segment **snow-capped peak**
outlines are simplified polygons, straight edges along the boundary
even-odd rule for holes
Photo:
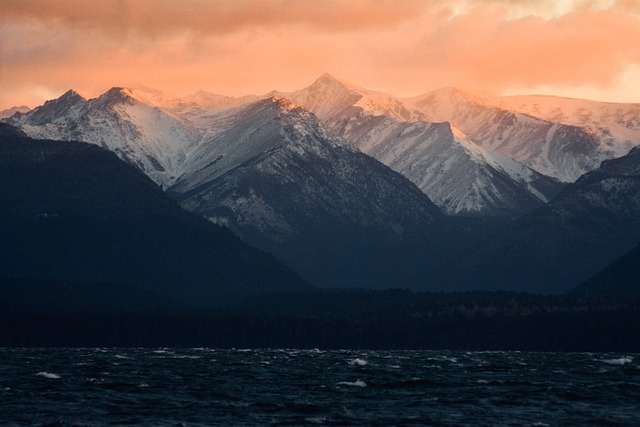
[[[346,109],[355,108],[367,115],[374,116],[388,116],[401,121],[414,120],[424,118],[422,114],[418,116],[409,111],[402,102],[388,94],[369,90],[341,81],[326,72],[312,84],[304,89],[284,95],[317,115],[320,119],[329,121],[343,117]]]
[[[313,112],[323,120],[350,107],[356,103],[363,95],[350,88],[337,80],[328,74],[324,74],[312,84],[305,88],[289,94],[281,94],[301,105]]]

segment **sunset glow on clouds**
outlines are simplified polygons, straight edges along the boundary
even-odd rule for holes
[[[228,95],[262,94],[274,89],[291,91],[308,85],[325,71],[362,86],[402,96],[416,95],[443,86],[455,86],[500,94],[517,93],[543,93],[626,102],[640,102],[640,0],[537,0],[322,0],[55,0],[3,0],[0,4],[0,109],[22,104],[33,107],[72,88],[91,98],[114,86],[146,86],[182,96],[202,89]]]

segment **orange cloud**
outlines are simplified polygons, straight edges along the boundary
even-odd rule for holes
[[[98,2],[82,0],[5,0],[0,3],[0,109],[23,103],[35,106],[51,94],[60,94],[72,87],[88,96],[95,96],[115,85],[126,86],[140,84],[183,95],[201,89],[233,95],[258,94],[274,89],[291,90],[305,86],[325,71],[363,86],[404,96],[413,95],[441,86],[459,86],[499,93],[550,87],[556,94],[578,96],[584,93],[601,98],[640,101],[640,89],[635,78],[640,72],[640,7],[636,0],[558,2],[554,0],[359,0],[217,0],[105,0]]]
[[[107,0],[96,1],[76,0],[4,0],[0,6],[0,12],[7,18],[32,19],[72,26],[79,26],[121,33],[139,32],[155,35],[187,30],[203,34],[219,34],[254,26],[274,26],[302,23],[317,28],[333,30],[350,30],[364,28],[379,28],[398,23],[411,18],[424,7],[420,2],[409,0],[263,0]]]
[[[507,84],[526,86],[540,83],[578,85],[589,83],[600,85],[609,85],[627,65],[640,63],[640,44],[633,42],[640,39],[640,20],[638,16],[614,11],[581,11],[563,15],[552,20],[533,16],[515,20],[505,19],[505,10],[493,7],[477,7],[465,14],[454,17],[433,31],[427,32],[416,46],[417,55],[423,64],[430,63],[442,71],[474,86],[483,86],[490,89],[496,89]]]

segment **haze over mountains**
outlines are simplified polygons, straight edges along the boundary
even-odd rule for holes
[[[185,207],[214,222],[228,226],[243,239],[274,255],[315,284],[334,286],[412,287],[426,289],[511,289],[554,293],[566,291],[636,246],[640,239],[634,219],[640,211],[635,172],[620,175],[619,165],[637,163],[637,149],[627,155],[640,141],[640,105],[604,103],[548,97],[497,97],[473,95],[450,87],[405,100],[358,87],[325,74],[310,86],[293,92],[234,98],[201,92],[183,99],[166,99],[154,92],[115,87],[96,99],[86,100],[73,91],[30,111],[4,119],[34,138],[83,141],[106,148],[147,174]],[[485,241],[480,240],[495,228],[508,225]]]

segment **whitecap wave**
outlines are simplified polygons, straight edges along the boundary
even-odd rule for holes
[[[359,358],[355,358],[349,362],[349,365],[356,366],[364,366],[368,365],[368,362],[366,360]]]
[[[604,363],[612,365],[624,365],[633,361],[633,358],[629,357],[619,357],[621,358],[616,358],[600,360]]]
[[[356,387],[360,387],[362,388],[367,387],[367,383],[363,381],[358,379],[358,380],[351,382],[339,382],[338,385],[351,386]]]
[[[61,378],[60,375],[54,373],[44,372],[46,371],[43,371],[39,372],[35,375],[41,376],[45,378],[52,379],[59,379]]]

